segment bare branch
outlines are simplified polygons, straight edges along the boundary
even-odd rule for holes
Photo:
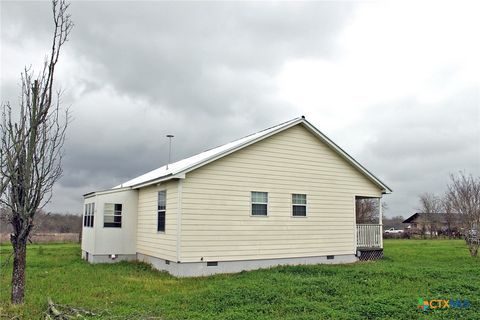
[[[53,187],[62,174],[63,147],[69,120],[68,110],[61,110],[61,95],[52,96],[55,70],[63,44],[67,41],[73,26],[70,16],[67,12],[69,5],[65,0],[53,0],[52,5],[54,28],[50,55],[45,61],[42,72],[36,77],[31,69],[26,67],[21,76],[21,97],[19,113],[13,116],[9,102],[2,104],[0,128],[0,161],[0,204],[10,212],[9,220],[13,229],[11,239],[15,254],[14,261],[14,270],[12,280],[12,303],[19,303],[23,301],[25,257],[25,246],[33,226],[33,219],[38,210],[46,205],[50,200]]]
[[[479,239],[480,217],[480,177],[474,177],[471,175],[467,175],[463,172],[461,172],[457,175],[450,174],[450,183],[448,186],[445,200],[451,211],[455,213],[460,217],[460,221],[465,231],[466,240],[469,247],[470,253],[472,256],[476,256],[480,247]]]

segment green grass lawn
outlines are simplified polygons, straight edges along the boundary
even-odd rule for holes
[[[47,308],[47,296],[57,303],[80,307],[103,313],[99,318],[130,319],[142,319],[154,316],[163,319],[480,319],[480,259],[470,258],[463,240],[385,240],[385,260],[373,262],[362,262],[346,265],[328,265],[280,267],[231,275],[220,275],[202,278],[177,279],[165,273],[152,270],[148,265],[137,263],[121,263],[109,265],[91,265],[80,259],[80,245],[71,244],[29,245],[28,253],[26,304],[18,308],[9,304],[11,269],[11,263],[3,265],[11,250],[9,246],[0,246],[2,262],[0,289],[0,315],[8,320],[16,315],[23,319],[34,319],[45,318],[43,313]],[[467,299],[471,304],[469,308],[436,310],[423,313],[417,308],[418,298],[429,299]]]

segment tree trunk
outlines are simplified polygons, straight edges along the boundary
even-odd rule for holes
[[[477,239],[469,239],[468,238],[467,243],[469,250],[471,256],[473,257],[477,257],[480,246],[479,240]]]
[[[11,300],[13,304],[20,304],[24,302],[25,280],[26,256],[26,239],[14,239],[12,236],[12,244],[14,252],[13,266],[12,279],[12,283]]]

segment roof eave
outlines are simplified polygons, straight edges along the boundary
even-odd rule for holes
[[[132,189],[137,189],[151,185],[175,179],[185,179],[185,174],[181,173],[170,173],[170,174],[147,181],[137,184],[131,186]]]
[[[304,118],[302,122],[306,125],[307,129],[308,128],[319,137],[340,155],[366,176],[373,182],[382,190],[382,194],[389,194],[394,191],[390,188],[363,166],[345,151],[319,130]]]
[[[90,192],[83,195],[84,199],[92,197],[98,195],[106,194],[109,193],[126,191],[131,189],[131,187],[122,187],[120,188],[116,188],[101,190]]]

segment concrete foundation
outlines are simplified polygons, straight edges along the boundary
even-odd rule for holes
[[[128,254],[118,254],[114,257],[111,255],[97,255],[99,254],[94,255],[89,253],[85,251],[82,251],[82,259],[86,260],[91,263],[113,263],[121,261],[132,261],[137,259],[137,258],[135,254],[126,255]]]
[[[211,263],[203,262],[192,262],[180,263],[146,255],[137,252],[137,260],[150,264],[156,269],[166,271],[176,277],[187,277],[206,276],[215,274],[230,273],[260,269],[269,268],[282,265],[301,265],[324,264],[333,264],[352,263],[357,261],[356,255],[345,255],[327,256],[291,258],[232,261],[220,261]]]
[[[121,261],[131,261],[136,260],[147,263],[157,270],[166,271],[172,275],[178,277],[189,277],[206,276],[215,274],[230,273],[237,273],[242,271],[246,271],[269,268],[284,265],[302,265],[325,264],[337,264],[352,263],[359,260],[354,254],[348,255],[322,256],[312,257],[287,258],[275,259],[267,259],[232,261],[188,262],[177,262],[168,260],[139,253],[135,254],[123,254],[115,255],[115,259],[110,255],[95,255],[91,254],[86,251],[82,251],[82,259],[86,260],[91,263],[113,263]]]

